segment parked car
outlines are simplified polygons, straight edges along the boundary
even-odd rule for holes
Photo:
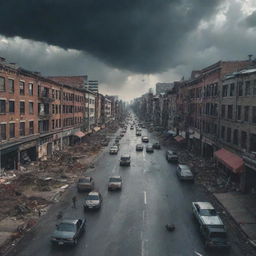
[[[112,154],[117,154],[118,152],[118,146],[111,146],[110,149],[109,153]]]
[[[125,154],[121,156],[120,161],[120,166],[130,166],[131,159],[130,156],[131,155]]]
[[[160,143],[159,142],[156,142],[153,144],[153,148],[156,149],[161,149]]]
[[[192,202],[192,208],[193,214],[198,222],[200,226],[207,225],[220,225],[220,226],[224,225],[222,221],[218,215],[215,209],[211,203],[207,202]]]
[[[154,151],[153,145],[152,144],[148,144],[146,147],[146,152],[149,153],[153,153]]]
[[[142,136],[142,142],[147,142],[145,143],[149,142],[149,138],[146,136]]]
[[[109,141],[105,140],[102,140],[101,143],[102,146],[108,146]]]
[[[227,233],[226,230],[224,226],[204,225],[206,226],[202,226],[201,231],[200,229],[202,235],[204,239],[205,247],[207,249],[223,249],[227,250],[230,249],[230,244],[228,241]]]
[[[135,128],[132,126],[131,125],[130,130],[133,130]]]
[[[86,176],[88,177],[83,177],[79,178],[78,182],[77,183],[77,188],[78,192],[86,191],[90,191],[94,189],[94,181],[92,177]]]
[[[176,152],[169,150],[167,151],[166,152],[166,159],[168,162],[177,163],[178,161],[178,157],[176,153]]]
[[[136,147],[136,151],[143,151],[143,145],[141,144],[137,144]]]
[[[177,167],[176,172],[177,175],[180,180],[189,181],[194,181],[194,176],[189,166],[181,164],[180,163]]]
[[[70,220],[63,220],[58,224],[56,225],[56,229],[52,235],[51,236],[51,240],[52,244],[61,245],[68,244],[72,245],[76,245],[78,242],[78,240],[81,236],[85,230],[85,226],[86,220],[84,219],[74,219]]]
[[[122,188],[122,180],[121,176],[113,176],[109,178],[108,189],[110,191],[117,190],[121,190]]]
[[[226,230],[224,224],[221,219],[218,215],[217,212],[211,203],[207,202],[192,202],[192,211],[200,227],[200,231],[205,241],[205,247],[208,248],[216,248],[229,249],[230,245],[228,241],[227,236]]]
[[[101,208],[102,201],[102,197],[100,193],[101,192],[93,191],[89,193],[85,201],[84,206],[84,211],[89,210],[87,209],[91,210],[96,209],[96,210]]]
[[[136,136],[141,136],[141,132],[139,131],[137,131],[136,134]]]

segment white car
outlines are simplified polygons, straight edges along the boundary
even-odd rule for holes
[[[117,154],[118,152],[118,146],[111,146],[110,149],[109,153],[112,154]]]
[[[101,208],[102,198],[101,194],[100,193],[96,191],[93,191],[89,193],[85,201],[84,206],[84,211],[88,210],[99,209]]]
[[[211,225],[212,226],[224,226],[223,222],[222,221],[218,215],[215,209],[211,203],[207,202],[192,202],[192,208],[193,214],[201,227],[206,225],[207,226]]]
[[[190,181],[194,181],[194,176],[192,172],[191,171],[190,167],[186,165],[179,164],[176,170],[176,173],[179,179],[182,180]]]
[[[109,178],[108,189],[109,191],[116,190],[121,190],[122,188],[122,180],[121,176],[113,176]]]

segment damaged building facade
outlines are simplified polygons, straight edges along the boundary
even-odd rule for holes
[[[256,76],[255,63],[249,59],[244,61],[221,61],[197,71],[192,71],[190,79],[178,81],[173,83],[174,87],[164,94],[156,95],[150,98],[149,94],[141,96],[134,101],[134,110],[144,121],[153,120],[150,122],[156,126],[162,126],[164,130],[171,134],[178,143],[182,143],[195,152],[204,157],[214,159],[219,169],[225,172],[229,181],[233,181],[237,183],[242,191],[249,191],[253,188],[256,188],[256,124]],[[149,106],[153,106],[157,111],[148,112]],[[165,103],[160,107],[161,100]],[[149,113],[146,117],[145,113]]]
[[[89,91],[86,87],[87,76],[62,77],[44,77],[39,73],[26,70],[13,63],[7,63],[3,57],[0,60],[0,168],[5,170],[18,169],[20,165],[30,161],[43,160],[52,155],[54,151],[62,150],[65,147],[81,141],[84,136],[89,133],[94,132],[105,126],[105,122],[109,122],[111,118],[111,101],[104,96],[98,93]],[[101,124],[101,128],[96,126]],[[96,105],[97,107],[97,116],[96,113]]]

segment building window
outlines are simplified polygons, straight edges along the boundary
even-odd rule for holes
[[[250,134],[250,151],[255,152],[256,152],[256,134]]]
[[[222,126],[221,129],[221,137],[224,141],[225,137],[225,126]]]
[[[52,128],[54,131],[55,125],[55,120],[52,120]]]
[[[256,93],[256,80],[255,78],[253,85],[253,94],[255,97]]]
[[[225,97],[228,95],[228,85],[223,85],[223,87],[222,96]]]
[[[10,123],[9,126],[9,134],[10,138],[14,138],[15,136],[15,123]]]
[[[247,133],[244,131],[242,131],[241,134],[241,147],[244,149],[246,149],[247,145]]]
[[[230,96],[234,96],[235,94],[234,95],[235,89],[235,84],[233,83],[231,84],[230,85]]]
[[[238,94],[239,96],[243,96],[243,82],[238,82]]]
[[[29,132],[30,136],[32,134],[34,134],[34,121],[29,121]]]
[[[249,96],[250,94],[250,81],[246,81],[245,84],[245,96]]]
[[[34,103],[33,102],[29,102],[29,114],[34,114]]]
[[[244,109],[244,121],[247,121],[248,123],[249,117],[249,106],[245,106]]]
[[[256,123],[256,106],[253,106],[252,109],[252,122],[255,123]]]
[[[20,122],[20,136],[25,136],[25,122]]]
[[[241,109],[242,109],[240,104],[239,106],[238,104],[237,109],[237,120],[241,120]]]
[[[6,138],[6,124],[0,124],[0,140],[5,140]]]
[[[19,82],[20,94],[21,95],[25,95],[25,82],[21,81]]]
[[[55,96],[55,91],[56,90],[52,89],[52,97],[54,100]]]
[[[4,100],[0,100],[0,114],[5,114],[6,112],[6,101]]]
[[[9,93],[12,94],[14,93],[14,80],[10,79],[8,79],[9,87]]]
[[[32,96],[33,96],[33,83],[29,83],[28,85],[29,89],[29,95]]]
[[[227,142],[231,142],[231,128],[228,127],[227,130]]]
[[[52,114],[56,113],[55,112],[55,106],[56,105],[52,104]]]
[[[232,105],[228,105],[228,119],[232,119],[233,117],[233,106]]]
[[[233,143],[234,145],[238,145],[238,131],[236,128],[233,132]]]
[[[25,114],[25,102],[22,102],[21,100],[20,105],[20,114]]]
[[[15,101],[9,101],[9,113],[14,113],[15,111]]]
[[[5,83],[5,78],[4,77],[0,77],[0,91],[2,92],[6,90]]]
[[[222,105],[221,108],[221,114],[222,118],[225,118],[225,105]]]

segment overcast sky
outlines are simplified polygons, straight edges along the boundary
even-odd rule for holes
[[[16,0],[9,0],[1,3],[0,14],[0,55],[6,59],[32,71],[39,71],[44,75],[88,75],[90,79],[98,79],[100,83],[100,91],[105,94],[119,95],[122,99],[129,100],[142,94],[159,82],[171,82],[184,76],[188,78],[192,70],[202,68],[220,60],[237,60],[246,59],[248,54],[256,54],[256,0],[250,0],[107,0],[28,0],[24,1]]]

